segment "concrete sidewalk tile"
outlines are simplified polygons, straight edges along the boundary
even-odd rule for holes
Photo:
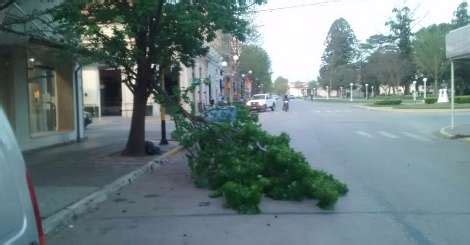
[[[79,215],[95,207],[100,203],[106,200],[110,194],[132,183],[140,177],[149,172],[152,172],[160,166],[160,161],[164,160],[164,159],[174,155],[184,149],[180,146],[177,146],[166,153],[149,162],[143,166],[117,179],[111,183],[84,197],[43,220],[43,227],[46,234],[52,232],[56,227],[69,222],[76,218]]]

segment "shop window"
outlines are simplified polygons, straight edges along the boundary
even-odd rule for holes
[[[29,110],[30,128],[32,136],[44,133],[57,131],[58,127],[57,90],[56,73],[53,69],[45,67],[39,67],[35,66],[30,72],[28,87],[29,97]]]

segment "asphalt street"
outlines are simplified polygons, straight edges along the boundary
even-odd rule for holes
[[[357,215],[374,215],[376,219],[385,222],[373,227],[368,231],[372,234],[387,231],[390,237],[403,237],[407,244],[470,244],[470,234],[464,229],[470,225],[470,144],[463,141],[443,139],[437,135],[440,128],[448,125],[450,121],[450,113],[431,113],[389,112],[371,111],[346,104],[297,101],[292,101],[289,113],[277,112],[270,114],[263,114],[260,118],[264,127],[272,133],[286,132],[290,134],[293,146],[306,155],[313,167],[327,170],[347,183],[351,190],[347,197],[340,201],[335,210],[345,216],[341,216],[360,226],[371,227],[361,222],[355,223]],[[457,113],[457,123],[470,123],[470,114]],[[382,244],[393,244],[384,237]],[[356,240],[348,244],[362,244]],[[351,227],[341,229],[356,229]]]
[[[265,129],[273,133],[287,132],[291,137],[293,147],[304,153],[314,168],[327,170],[349,185],[350,192],[338,201],[335,209],[327,211],[317,209],[312,201],[296,202],[281,202],[264,199],[261,205],[262,214],[253,216],[237,215],[231,210],[222,208],[222,201],[218,199],[208,199],[208,191],[195,189],[192,185],[187,172],[181,173],[177,167],[185,168],[180,159],[174,160],[155,173],[122,190],[97,209],[64,229],[49,237],[49,244],[222,244],[283,244],[416,244],[420,245],[443,244],[470,244],[470,167],[469,144],[461,140],[449,140],[440,137],[437,133],[441,127],[447,126],[450,119],[448,113],[412,113],[371,111],[348,104],[314,102],[293,100],[289,112],[276,111],[260,113],[260,121]],[[457,123],[470,123],[470,114],[458,113]]]

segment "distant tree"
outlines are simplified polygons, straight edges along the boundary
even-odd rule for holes
[[[350,81],[341,80],[341,77],[335,76],[339,69],[343,69],[346,66],[354,63],[357,56],[357,39],[352,29],[349,24],[343,17],[335,21],[330,28],[325,43],[325,50],[322,59],[322,65],[320,71],[320,84],[324,86],[329,86],[333,89],[336,89],[345,83],[349,83]]]
[[[470,16],[468,10],[468,3],[465,1],[459,5],[454,13],[454,17],[452,21],[453,28],[456,29],[467,25],[470,24]]]
[[[408,60],[403,60],[400,53],[398,48],[394,46],[386,46],[379,49],[372,54],[368,59],[367,63],[365,67],[365,73],[369,80],[370,79],[368,83],[378,89],[380,84],[384,85],[388,85],[389,89],[393,89],[393,93],[396,93],[395,89],[400,85],[403,78],[409,74],[409,70],[411,66]]]
[[[287,94],[289,87],[289,83],[288,79],[285,78],[281,76],[279,76],[279,77],[275,79],[274,84],[274,92],[280,95],[282,95]]]
[[[414,60],[418,67],[419,71],[433,79],[434,83],[434,94],[438,94],[438,83],[444,71],[444,69],[448,67],[445,50],[445,37],[452,27],[447,24],[441,24],[439,25],[434,25],[421,29],[416,33],[416,37],[413,43],[414,49]]]
[[[399,50],[400,57],[402,61],[411,66],[406,69],[410,73],[405,75],[401,83],[405,88],[405,93],[408,93],[410,84],[413,79],[415,72],[416,68],[412,62],[412,40],[413,36],[412,27],[412,23],[414,22],[411,10],[407,7],[400,8],[395,8],[392,10],[393,16],[386,24],[389,28],[391,33],[391,37],[395,42]]]
[[[262,48],[256,45],[247,45],[242,47],[240,57],[238,69],[238,74],[244,74],[249,75],[249,71],[252,71],[251,77],[253,78],[254,84],[255,87],[262,86],[264,90],[268,92],[272,90],[271,69],[271,61],[269,56],[267,52]]]

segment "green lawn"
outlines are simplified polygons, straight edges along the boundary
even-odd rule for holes
[[[451,107],[450,103],[437,103],[435,104],[404,104],[396,106],[395,106],[392,108],[399,109],[450,109]],[[458,109],[470,109],[470,104],[455,104],[455,108]]]
[[[394,109],[450,109],[451,106],[450,103],[422,104],[417,104],[407,103],[405,104],[397,105],[393,106],[387,105],[382,105],[366,104],[366,106],[375,107],[391,107]],[[455,104],[455,108],[458,109],[470,109],[470,104]]]

